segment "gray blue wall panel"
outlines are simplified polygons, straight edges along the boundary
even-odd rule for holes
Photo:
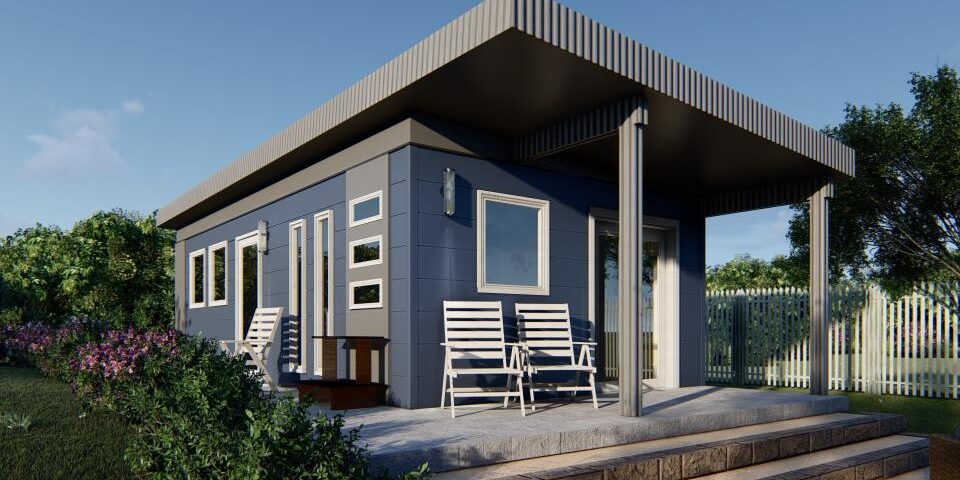
[[[417,364],[414,403],[416,407],[436,406],[439,402],[443,362],[442,300],[502,300],[507,323],[513,325],[513,304],[518,301],[569,303],[574,324],[588,336],[588,218],[591,207],[617,210],[617,185],[510,163],[490,161],[418,147],[410,147],[416,188],[415,254],[410,262],[417,267],[414,297],[417,307],[413,332],[417,339],[415,352]],[[483,294],[476,292],[476,193],[479,189],[550,200],[550,296]],[[680,385],[702,384],[702,313],[699,305],[703,297],[703,221],[698,199],[678,198],[648,192],[644,198],[645,214],[679,220],[680,237],[681,359]],[[456,213],[449,217],[443,214],[441,185],[444,168],[456,170]]]

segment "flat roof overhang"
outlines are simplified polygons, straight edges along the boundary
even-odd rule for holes
[[[160,210],[159,221],[165,227],[178,228],[315,162],[409,116],[421,114],[457,123],[509,142],[530,131],[639,93],[646,99],[649,120],[644,132],[644,185],[680,193],[705,196],[795,180],[839,174],[853,175],[853,151],[832,139],[695,72],[677,76],[679,64],[650,51],[646,67],[632,69],[630,76],[606,61],[599,62],[578,48],[565,48],[525,30],[515,17],[516,27],[506,28],[451,58],[405,84],[398,72],[392,78],[384,69],[398,70],[393,63],[410,55],[422,57],[431,51],[424,44],[448,29],[463,28],[456,23],[485,7],[491,8],[512,0],[488,0],[395,60]],[[616,172],[616,139],[606,138],[562,152],[563,162],[575,161],[585,167]],[[380,93],[368,99],[366,108],[350,107],[343,95],[362,96],[362,89]],[[334,113],[344,118],[337,122]]]

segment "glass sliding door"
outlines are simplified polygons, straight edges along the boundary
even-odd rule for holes
[[[597,354],[601,379],[605,381],[616,381],[618,377],[618,333],[619,312],[618,308],[619,296],[619,284],[618,251],[619,243],[618,224],[613,221],[596,221],[596,250],[595,255],[596,277],[595,282],[597,295],[596,302],[598,313],[596,317],[598,350]]]
[[[595,227],[594,277],[595,299],[595,326],[597,333],[597,361],[602,379],[608,382],[617,382],[619,373],[619,264],[619,235],[617,222],[612,220],[596,220]],[[659,383],[661,359],[660,339],[664,323],[659,317],[662,309],[658,304],[664,296],[661,291],[663,287],[658,279],[662,266],[664,250],[664,230],[647,229],[642,244],[643,266],[641,290],[642,306],[640,325],[643,356],[643,366],[642,379],[650,381],[650,385],[656,387]]]
[[[658,378],[659,350],[659,332],[656,315],[657,307],[658,268],[661,255],[662,245],[657,232],[645,232],[643,244],[642,268],[643,268],[641,289],[642,301],[641,327],[643,360],[643,380],[654,380]]]

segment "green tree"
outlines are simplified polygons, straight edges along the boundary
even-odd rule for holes
[[[70,250],[66,234],[58,228],[38,225],[20,230],[0,242],[0,281],[3,285],[0,308],[0,323],[19,323],[25,319],[42,322],[60,321],[69,314],[70,294],[63,287],[76,272],[67,267]]]
[[[15,323],[30,321],[58,323],[70,316],[90,317],[118,326],[134,325],[140,327],[172,325],[173,311],[173,254],[174,232],[157,227],[155,215],[146,216],[133,212],[116,210],[108,212],[99,212],[77,223],[69,233],[54,227],[37,226],[19,231],[5,239],[0,246],[0,322]]]
[[[918,280],[960,279],[960,80],[955,69],[944,65],[933,75],[913,74],[910,82],[915,104],[908,113],[898,104],[871,107],[847,105],[843,123],[826,131],[857,151],[857,176],[853,179],[837,179],[835,198],[831,201],[830,236],[832,276],[874,280],[893,292],[903,292]],[[808,255],[808,226],[807,205],[795,205],[788,234],[792,247],[790,258],[796,265],[806,268]]]
[[[758,258],[754,258],[747,254],[739,254],[725,264],[712,266],[707,268],[707,289],[712,290],[723,290],[786,287],[806,287],[806,279],[786,257],[777,256],[769,262]]]

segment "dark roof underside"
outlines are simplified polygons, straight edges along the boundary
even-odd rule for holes
[[[596,23],[548,0],[488,0],[178,199],[160,210],[161,224],[177,229],[255,190],[273,182],[410,115],[423,114],[471,127],[511,140],[531,130],[638,93],[647,99],[650,120],[644,134],[644,184],[674,191],[704,195],[835,173],[853,174],[853,152],[845,146],[622,36],[605,34]],[[559,24],[587,24],[596,38],[611,37],[606,49],[590,47],[525,22],[521,10],[532,5],[561,12]],[[564,153],[565,161],[581,162],[616,172],[616,143],[611,137]],[[618,60],[610,45],[626,45],[616,51],[637,64]],[[458,39],[455,45],[444,45],[444,35]],[[476,34],[472,22],[483,23],[483,30]]]

